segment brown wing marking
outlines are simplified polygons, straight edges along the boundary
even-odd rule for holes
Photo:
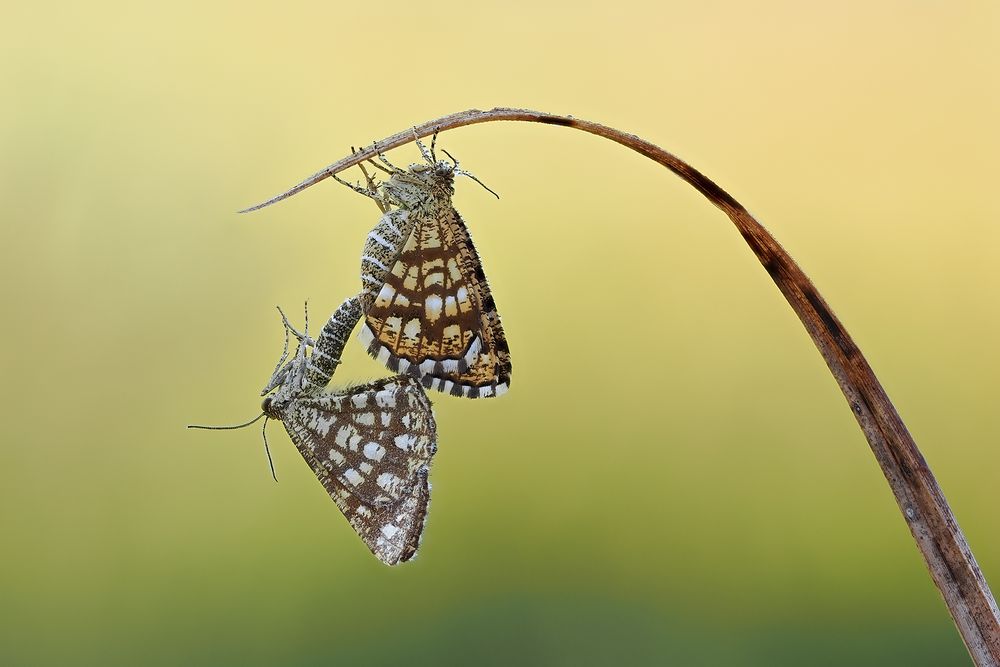
[[[467,228],[457,212],[451,208],[438,217],[424,216],[418,221],[367,314],[359,336],[371,355],[395,371],[409,373],[420,378],[424,386],[460,396],[479,397],[503,394],[509,386],[511,365],[509,351],[493,298]]]
[[[436,448],[436,425],[426,395],[412,378],[400,376],[330,394],[293,400],[284,411],[283,421],[292,440],[321,483],[375,556],[390,566],[408,560],[416,553],[429,501],[429,467]]]

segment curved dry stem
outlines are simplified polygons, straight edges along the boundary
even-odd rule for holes
[[[862,353],[806,275],[767,230],[747,210],[706,176],[675,156],[638,137],[594,122],[522,109],[498,108],[487,111],[469,110],[449,115],[398,133],[338,161],[285,192],[245,211],[257,210],[291,196],[328,177],[374,156],[377,152],[394,148],[435,132],[490,121],[524,121],[558,125],[588,132],[615,141],[661,164],[694,187],[730,218],[804,325],[835,377],[872,449],[931,574],[976,665],[1000,666],[1000,613],[989,588],[933,474]]]

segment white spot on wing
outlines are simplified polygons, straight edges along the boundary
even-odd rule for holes
[[[377,405],[382,408],[396,408],[396,390],[392,388],[387,388],[376,393],[375,398]],[[402,365],[400,370],[403,370]]]
[[[374,333],[370,329],[367,323],[359,330],[358,337],[359,339],[366,348],[367,348],[374,339]]]
[[[382,459],[386,450],[375,442],[369,442],[364,446],[363,451],[365,456],[370,459],[377,461]]]
[[[416,436],[409,434],[402,434],[394,437],[394,443],[396,447],[407,452],[414,443],[416,439]],[[405,417],[403,421],[406,421]]]
[[[466,363],[470,366],[474,365],[478,357],[482,347],[481,340],[477,334],[470,343],[469,349],[465,357]]]
[[[338,431],[335,437],[335,444],[342,448],[346,447],[350,438],[355,432],[355,430],[352,426],[344,425]]]
[[[391,354],[389,350],[383,346],[384,347],[380,347],[376,357],[378,361],[384,364],[387,364],[389,360]]]
[[[378,476],[376,483],[390,494],[394,494],[398,491],[398,487],[402,481],[400,478],[393,474],[388,472],[384,472]]]
[[[376,302],[381,306],[386,306],[390,304],[395,292],[391,286],[387,284],[383,284],[376,298]]]
[[[461,286],[456,292],[456,297],[459,308],[462,312],[468,312],[472,307],[471,303],[469,300],[468,292],[465,286]]]
[[[411,318],[406,324],[403,329],[403,336],[409,339],[415,339],[419,336],[421,328],[419,318]]]
[[[443,304],[441,297],[437,295],[430,295],[425,300],[425,309],[426,315],[429,321],[432,322],[436,321],[441,315]]]

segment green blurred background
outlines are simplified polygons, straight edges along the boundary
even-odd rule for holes
[[[853,416],[799,323],[725,217],[663,169],[609,142],[557,127],[497,123],[448,132],[439,142],[502,196],[500,202],[469,181],[455,195],[485,262],[514,356],[513,391],[500,401],[435,397],[440,433],[431,516],[419,559],[395,570],[376,563],[325,495],[277,424],[269,428],[280,484],[271,482],[258,431],[186,432],[186,423],[230,423],[252,417],[282,341],[275,303],[296,314],[307,297],[317,320],[358,289],[358,257],[376,207],[329,181],[262,213],[235,215],[367,142],[441,115],[470,107],[523,106],[598,120],[641,135],[690,160],[755,212],[803,265],[862,346],[932,465],[989,579],[1000,583],[997,395],[1000,279],[997,174],[1000,167],[1000,10],[995,2],[689,3],[214,3],[6,3],[0,35],[0,156],[3,418],[0,663],[14,665],[379,665],[383,664],[580,665],[964,665],[969,661]],[[337,383],[386,374],[352,342]],[[391,154],[400,163],[417,158],[412,145]]]

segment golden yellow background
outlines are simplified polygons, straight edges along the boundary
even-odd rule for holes
[[[306,298],[317,321],[358,288],[359,250],[378,213],[372,204],[329,181],[262,213],[235,215],[373,139],[462,108],[519,105],[596,120],[639,134],[691,161],[755,212],[806,269],[865,351],[933,467],[990,581],[1000,583],[998,376],[1000,253],[999,11],[995,2],[648,3],[180,2],[6,3],[0,35],[0,154],[3,450],[0,465],[0,663],[12,665],[446,665],[944,665],[968,660],[872,456],[832,378],[795,317],[725,217],[663,169],[609,142],[553,126],[493,123],[445,133],[439,142],[503,197],[461,180],[455,201],[478,243],[510,342],[514,365],[512,392],[501,400],[467,401],[434,395],[440,430],[431,515],[419,559],[394,570],[376,563],[326,496],[277,424],[268,427],[280,483],[271,482],[257,429],[217,433],[186,431],[186,423],[233,423],[253,416],[282,342],[276,303],[298,318]],[[353,342],[334,383],[385,375]],[[418,156],[411,145],[390,155],[403,164]]]

